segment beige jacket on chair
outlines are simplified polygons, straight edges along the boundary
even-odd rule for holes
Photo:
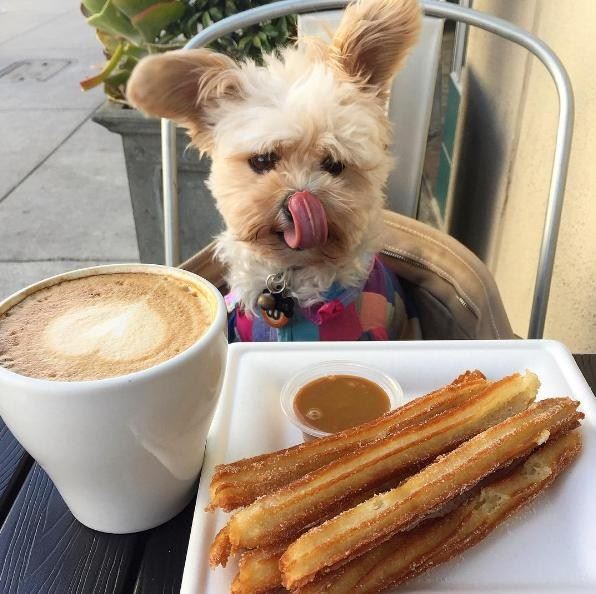
[[[469,250],[453,238],[423,223],[390,211],[384,211],[386,230],[382,259],[397,274],[405,289],[414,300],[425,339],[505,339],[514,337],[494,280],[484,263]],[[227,289],[222,265],[214,257],[213,242],[180,266],[185,269],[193,272],[209,280],[223,292]]]

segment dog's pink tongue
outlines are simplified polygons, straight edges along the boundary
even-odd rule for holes
[[[301,191],[295,193],[289,198],[288,207],[293,219],[293,228],[287,229],[284,233],[284,239],[288,246],[293,249],[306,249],[322,245],[327,241],[328,229],[326,215],[321,203],[314,195],[307,191]]]

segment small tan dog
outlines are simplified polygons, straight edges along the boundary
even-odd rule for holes
[[[237,339],[248,340],[384,339],[410,337],[416,332],[400,286],[375,256],[382,244],[383,189],[393,162],[387,150],[392,131],[385,113],[389,84],[418,36],[421,21],[418,0],[363,0],[348,7],[330,46],[311,38],[266,58],[263,67],[249,61],[238,63],[223,55],[206,50],[176,51],[144,58],[134,71],[127,88],[129,102],[148,115],[168,118],[188,129],[193,145],[213,159],[209,185],[228,228],[218,237],[218,254],[227,266],[235,313],[231,320]]]

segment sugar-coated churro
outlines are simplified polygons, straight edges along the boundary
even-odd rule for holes
[[[267,593],[276,588],[281,588],[281,574],[279,570],[279,559],[291,542],[291,540],[280,544],[246,551],[240,556],[238,565],[239,569],[232,585],[232,594],[258,594]],[[359,494],[343,501],[343,506],[332,509],[326,517],[319,518],[321,522],[336,515],[342,511],[358,504],[379,493],[392,489],[408,476],[398,476],[376,489]],[[227,537],[222,537],[225,543]]]
[[[306,527],[325,517],[330,509],[341,504],[342,500],[369,489],[397,474],[431,459],[451,449],[494,424],[524,409],[534,400],[539,383],[535,374],[528,372],[524,375],[515,374],[492,384],[457,407],[447,410],[424,422],[406,428],[365,446],[315,471],[279,490],[263,497],[236,513],[229,521],[227,531],[232,551],[244,548],[256,548],[285,541],[297,536]]]
[[[432,567],[445,562],[481,541],[499,525],[545,490],[576,458],[581,448],[581,438],[578,431],[573,431],[561,437],[550,440],[531,455],[524,463],[512,469],[503,477],[491,480],[477,493],[460,506],[443,517],[425,522],[408,532],[398,533],[389,540],[336,570],[295,591],[298,594],[377,594],[389,587],[399,585]]]
[[[540,401],[529,408],[473,437],[448,454],[444,455],[396,488],[383,494],[374,497],[308,531],[289,546],[279,561],[283,585],[289,589],[296,589],[315,579],[319,573],[336,568],[387,540],[396,533],[410,528],[454,497],[471,488],[491,473],[528,454],[551,438],[576,427],[583,415],[576,410],[578,403],[568,398],[554,398]]]
[[[287,547],[289,543],[283,543],[283,544],[247,551],[240,556],[238,564],[239,570],[232,584],[231,590],[232,594],[262,594],[281,587],[281,574],[279,570],[279,559]]]
[[[523,465],[518,466],[501,478],[490,477],[480,493],[476,494],[465,503],[443,517],[430,520],[408,532],[399,533],[386,542],[330,573],[298,590],[299,594],[349,594],[355,591],[362,594],[372,594],[392,585],[398,585],[433,566],[446,561],[482,539],[509,516],[525,505],[552,483],[555,479],[577,456],[581,448],[581,439],[578,431],[573,431],[559,438],[549,441],[527,459]],[[290,543],[248,551],[240,557],[238,573],[232,587],[232,594],[264,594],[281,586],[281,574],[279,570],[279,559]]]
[[[229,537],[229,530],[227,524],[219,531],[210,547],[209,556],[209,563],[213,568],[217,565],[222,565],[225,567],[231,552],[231,545]]]
[[[257,498],[293,481],[366,444],[414,424],[418,424],[460,404],[484,389],[489,383],[480,371],[468,371],[457,378],[449,385],[417,399],[373,421],[328,437],[275,452],[218,466],[211,481],[210,488],[211,503],[209,509],[220,508],[228,511],[250,504]]]

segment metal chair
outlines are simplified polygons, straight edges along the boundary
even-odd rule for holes
[[[433,0],[422,0],[421,5],[426,16],[452,20],[481,28],[524,47],[542,62],[550,74],[557,89],[559,100],[559,117],[547,207],[542,237],[528,333],[528,338],[541,338],[543,334],[551,282],[571,146],[574,110],[573,95],[568,75],[560,60],[546,44],[530,33],[504,20],[466,8]],[[250,25],[289,14],[300,14],[345,8],[349,0],[284,0],[255,8],[219,21],[196,35],[186,44],[185,49],[204,47],[221,36]],[[162,154],[163,176],[164,229],[166,264],[172,266],[179,264],[179,239],[175,128],[171,121],[162,120]]]

